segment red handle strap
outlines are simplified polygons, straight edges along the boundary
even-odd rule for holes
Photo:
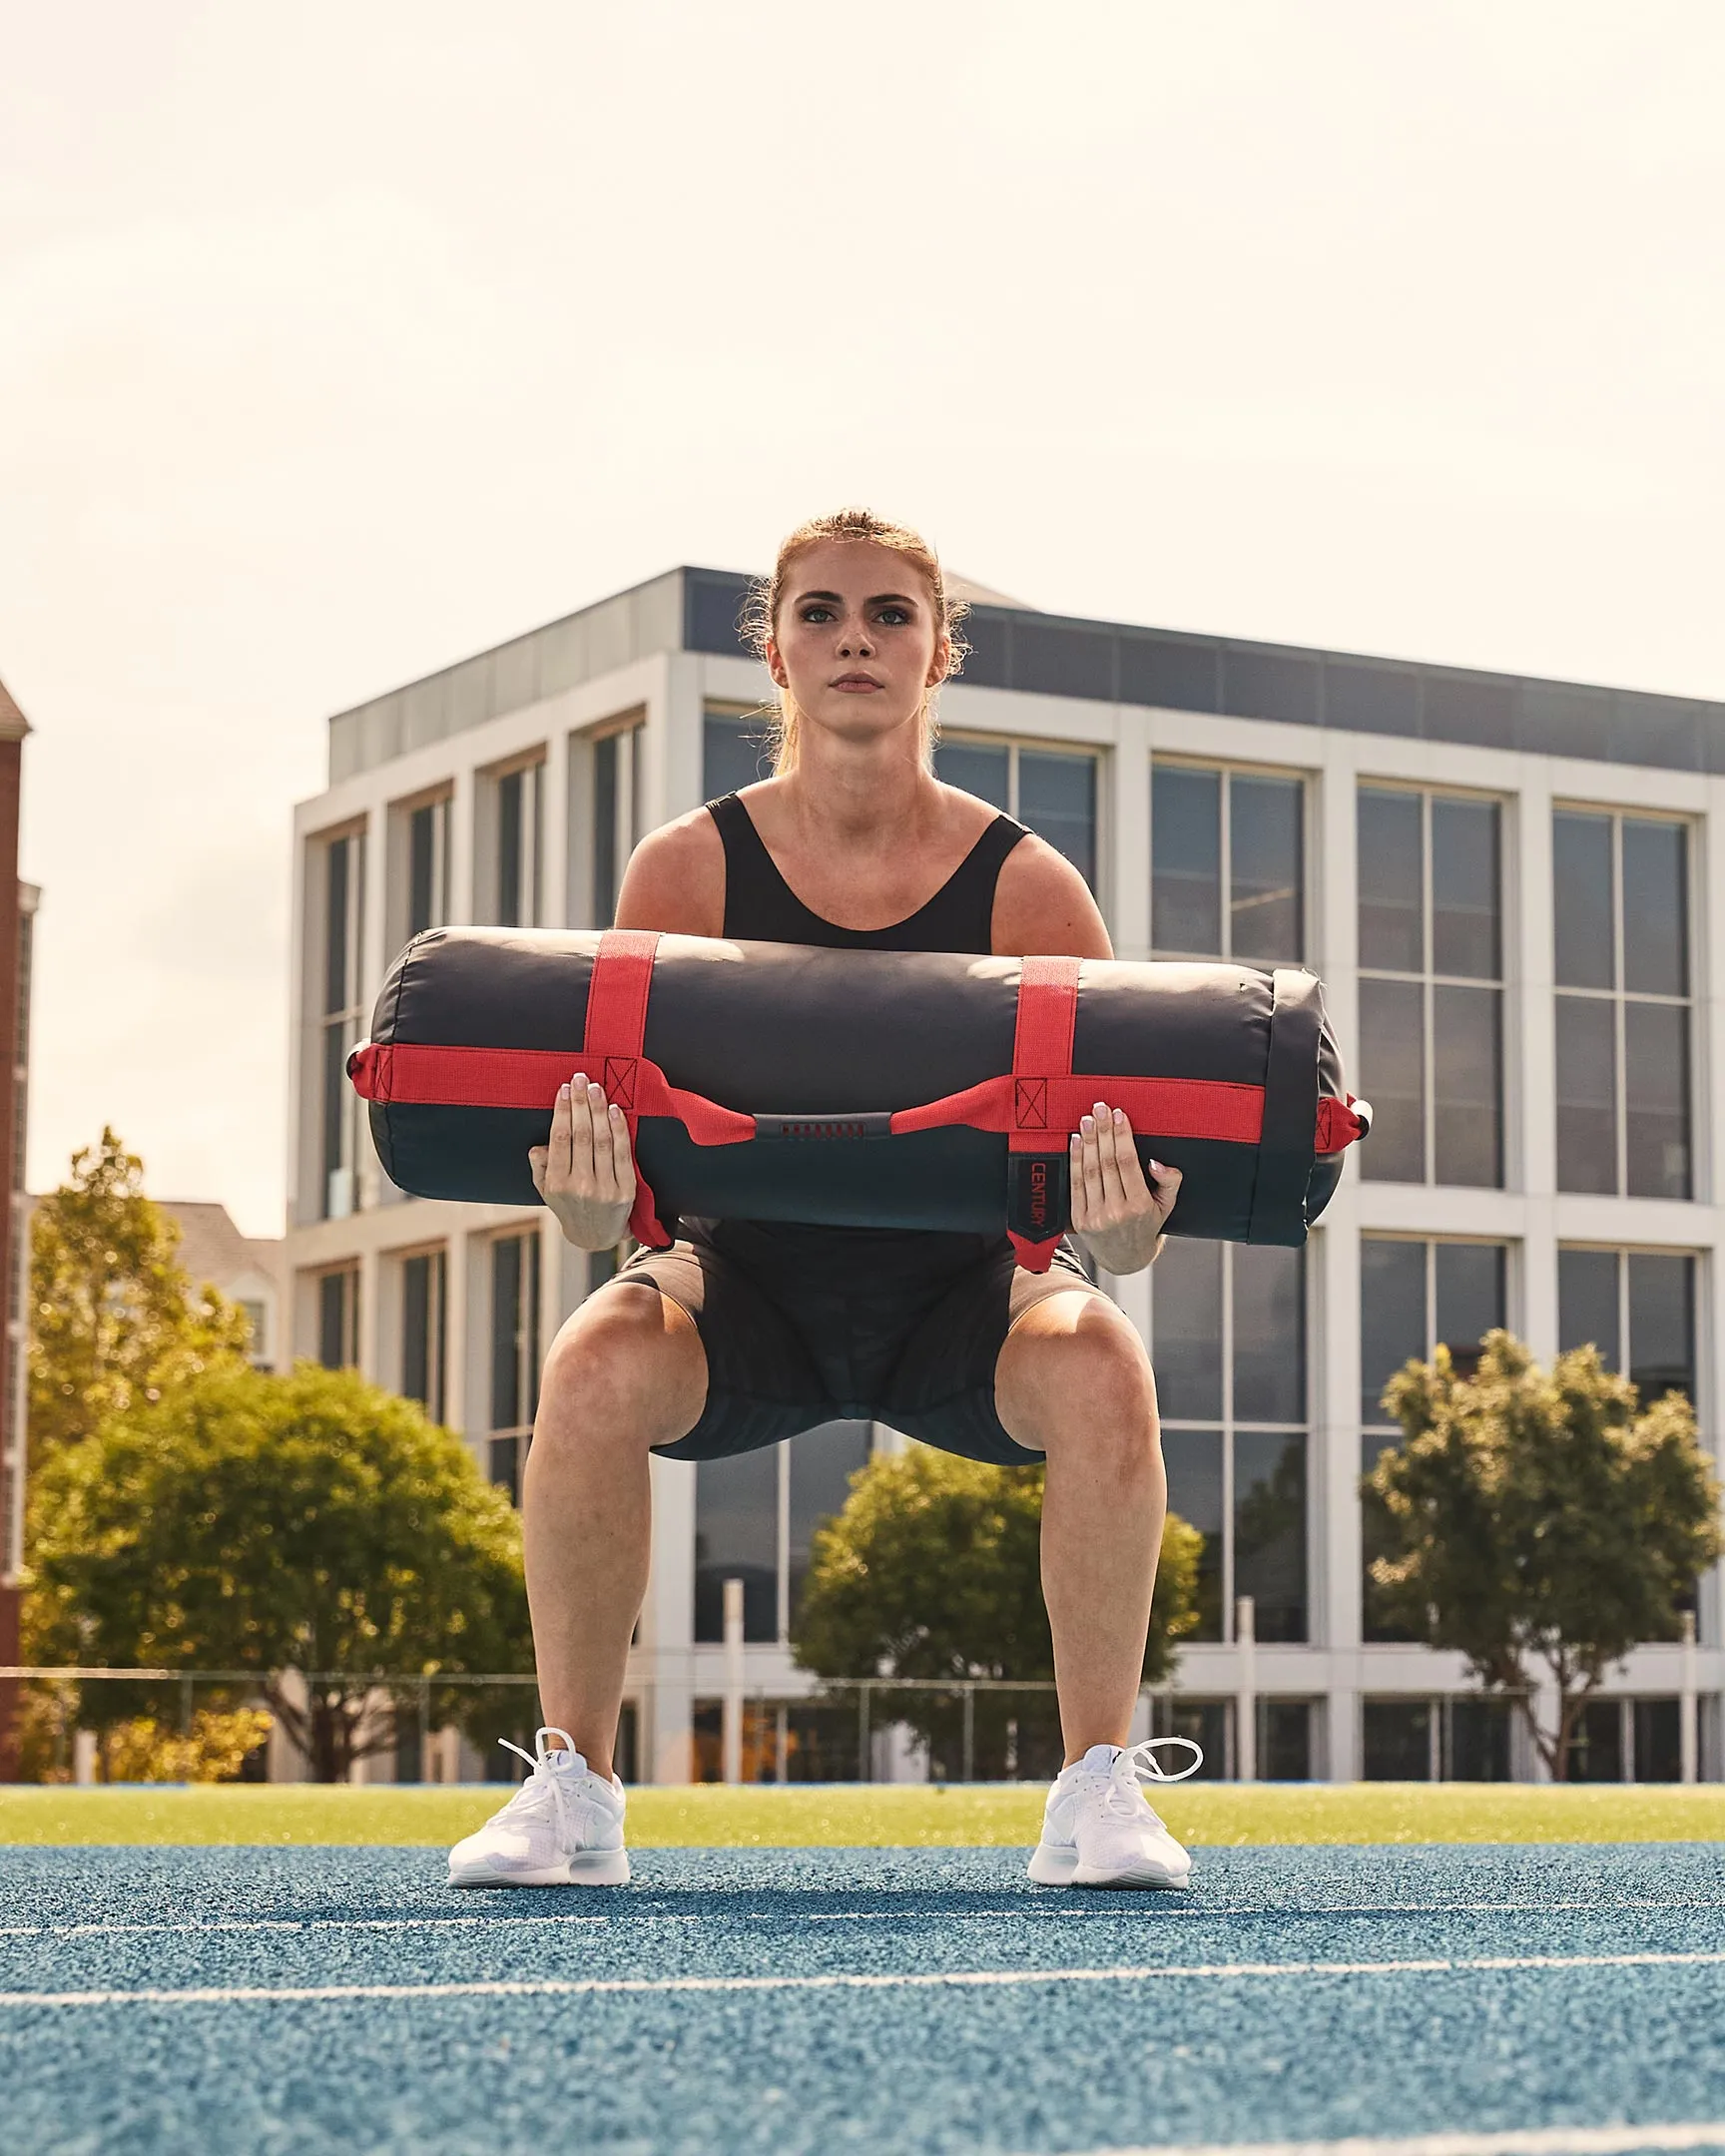
[[[644,1034],[653,965],[659,939],[657,932],[613,928],[602,932],[590,972],[582,1061],[588,1073],[596,1073],[607,1100],[624,1109],[633,1157],[643,1100]],[[636,1194],[628,1225],[637,1242],[654,1249],[668,1248],[674,1240],[658,1219],[654,1196],[636,1161]]]
[[[1047,1273],[1061,1238],[1059,1222],[1069,1209],[1068,1162],[1064,1140],[1069,1134],[1050,1120],[1051,1097],[1071,1075],[1080,961],[1072,958],[1036,954],[1021,959],[1012,1066],[1012,1118],[1008,1139],[1008,1236],[1020,1266],[1033,1274]]]

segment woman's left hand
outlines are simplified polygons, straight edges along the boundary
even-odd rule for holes
[[[1148,1182],[1138,1158],[1126,1113],[1097,1102],[1070,1141],[1071,1227],[1082,1236],[1097,1266],[1119,1277],[1147,1268],[1160,1253],[1163,1225],[1174,1206],[1183,1179],[1179,1170],[1151,1161]]]

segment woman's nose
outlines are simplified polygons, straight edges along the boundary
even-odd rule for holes
[[[862,656],[870,652],[871,646],[865,627],[850,624],[843,633],[840,648],[840,657]]]

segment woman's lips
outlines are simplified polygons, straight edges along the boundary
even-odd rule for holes
[[[845,677],[833,685],[836,689],[854,692],[873,692],[881,686],[869,679],[859,677]]]

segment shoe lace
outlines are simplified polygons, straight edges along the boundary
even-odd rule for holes
[[[1110,1775],[1109,1804],[1116,1811],[1137,1819],[1145,1803],[1142,1792],[1144,1785],[1178,1783],[1198,1773],[1205,1758],[1201,1746],[1189,1738],[1173,1736],[1149,1739],[1122,1751],[1114,1762]],[[1161,1747],[1179,1745],[1194,1755],[1189,1764],[1178,1772],[1169,1773],[1156,1755]]]
[[[567,1785],[574,1778],[552,1771],[549,1764],[550,1748],[545,1740],[558,1735],[571,1752],[575,1749],[566,1732],[542,1726],[536,1733],[534,1752],[530,1753],[505,1738],[498,1738],[499,1745],[525,1761],[531,1772],[498,1815],[542,1816],[549,1809],[561,1820],[572,1795]]]

